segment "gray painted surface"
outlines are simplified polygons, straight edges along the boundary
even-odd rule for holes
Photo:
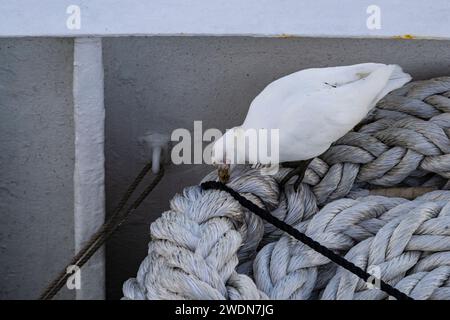
[[[255,38],[208,38],[204,37],[182,38],[114,38],[104,39],[106,130],[106,178],[107,212],[111,211],[128,185],[143,165],[145,157],[136,139],[148,130],[170,133],[175,128],[193,129],[193,120],[203,120],[204,128],[216,127],[223,130],[241,123],[253,98],[269,83],[279,77],[304,68],[354,64],[368,61],[400,64],[418,80],[441,75],[450,75],[450,41],[326,39],[289,38],[285,39]],[[115,235],[107,245],[107,298],[120,298],[123,281],[135,275],[140,262],[146,255],[146,250],[149,239],[149,224],[168,208],[170,199],[185,186],[197,183],[210,168],[199,165],[169,166],[165,179],[143,205]]]
[[[54,275],[61,270],[73,254],[74,243],[73,234],[73,166],[74,150],[72,88],[72,40],[64,39],[0,39],[0,299],[36,299]],[[69,298],[74,297],[72,292],[64,291],[58,297]]]

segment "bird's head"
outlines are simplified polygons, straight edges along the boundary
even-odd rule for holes
[[[235,127],[226,131],[226,132],[222,137],[215,141],[212,147],[211,158],[211,163],[218,168],[218,172],[219,178],[221,182],[227,182],[229,178],[230,165],[236,163],[235,156],[238,160],[240,156],[236,154],[236,138],[239,138],[240,134],[239,127]]]

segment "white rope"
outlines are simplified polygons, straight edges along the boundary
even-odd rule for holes
[[[412,83],[392,93],[382,100],[360,129],[347,135],[338,141],[320,158],[315,159],[307,170],[304,181],[296,193],[290,184],[282,191],[277,184],[287,171],[283,169],[275,176],[260,175],[259,170],[239,167],[232,171],[229,186],[256,204],[271,211],[274,216],[290,224],[367,271],[378,270],[382,279],[416,299],[450,299],[450,191],[443,190],[431,192],[412,201],[406,199],[371,196],[357,197],[370,188],[381,186],[431,186],[444,189],[449,187],[450,167],[450,77]],[[360,299],[385,299],[387,294],[377,289],[370,289],[358,277],[331,263],[326,258],[270,225],[242,207],[227,193],[215,190],[203,191],[197,185],[186,189],[171,200],[170,209],[151,225],[151,239],[148,255],[141,264],[137,276],[125,282],[123,288],[125,299]],[[217,179],[215,173],[211,173],[203,181]]]
[[[443,280],[449,279],[447,270],[441,269],[444,273],[437,272],[436,276],[427,275],[428,280],[420,285],[428,290],[419,290],[415,282],[413,287],[411,281],[419,279],[423,280],[425,276],[423,271],[412,270],[423,258],[427,258],[431,254],[446,252],[450,252],[450,233],[447,229],[450,225],[450,205],[448,201],[424,202],[416,201],[416,206],[407,214],[407,218],[401,216],[391,221],[381,228],[374,237],[369,238],[359,243],[347,253],[346,258],[365,269],[369,266],[379,267],[380,277],[392,285],[397,285],[401,281],[400,288],[408,288],[408,293],[415,299],[423,299],[431,296],[435,289],[445,284]],[[378,290],[367,289],[366,285],[360,282],[351,275],[338,270],[325,289],[323,299],[381,299],[386,298],[386,294]],[[450,267],[450,260],[447,260],[447,267]],[[450,295],[446,295],[445,299],[450,299]],[[449,293],[450,287],[447,287]]]

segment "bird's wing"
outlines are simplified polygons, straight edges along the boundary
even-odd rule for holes
[[[350,66],[319,69],[307,69],[282,78],[268,85],[252,102],[245,120],[242,125],[243,129],[255,128],[280,129],[280,161],[291,161],[307,159],[320,155],[335,141],[344,135],[360,122],[382,97],[391,91],[403,85],[411,79],[409,75],[402,72],[399,66],[371,63]]]
[[[399,72],[396,66],[382,66],[364,78],[337,87],[332,90],[317,91],[308,96],[296,101],[295,96],[283,105],[284,110],[280,117],[276,119],[280,128],[280,148],[293,149],[294,144],[299,151],[292,151],[311,156],[318,156],[323,152],[334,142],[351,130],[363,119],[380,98],[389,92],[401,86],[410,80],[410,76]],[[290,154],[287,161],[291,161],[295,154]],[[297,140],[302,145],[295,145]]]
[[[246,118],[244,122],[244,126],[257,126],[258,122],[253,121],[252,119],[264,117],[271,121],[270,119],[273,115],[274,110],[283,110],[283,106],[286,99],[293,97],[299,101],[317,92],[333,90],[345,85],[353,83],[367,76],[386,65],[377,63],[366,63],[349,66],[345,66],[325,68],[314,68],[302,70],[283,77],[271,83],[252,101]]]
[[[361,64],[357,64],[348,66],[341,66],[325,68],[313,68],[300,71],[310,79],[308,80],[319,84],[327,82],[330,85],[337,87],[351,83],[359,80],[369,75],[378,69],[386,66],[385,64],[377,63],[365,63]]]
[[[366,63],[357,65],[326,68],[306,69],[281,78],[268,85],[252,102],[243,125],[245,127],[261,127],[261,119],[265,118],[268,123],[272,123],[277,119],[273,119],[275,112],[286,112],[286,106],[301,105],[304,100],[310,97],[328,96],[334,99],[338,99],[340,95],[345,96],[349,95],[362,101],[370,99],[371,103],[363,103],[368,107],[361,109],[361,104],[355,105],[356,109],[366,112],[375,105],[375,103],[388,93],[411,80],[410,76],[402,71],[398,65],[387,65],[376,63]]]
[[[243,125],[244,128],[269,128],[280,129],[280,161],[302,160],[319,155],[327,149],[331,143],[343,136],[364,118],[377,101],[390,91],[399,87],[411,79],[408,75],[403,73],[399,67],[376,64],[364,64],[356,66],[332,68],[328,81],[334,81],[335,87],[317,85],[315,89],[307,91],[303,90],[304,74],[297,78],[298,82],[282,81],[275,85],[267,87],[253,102]],[[312,79],[311,83],[318,84],[325,79],[319,69],[306,78]]]

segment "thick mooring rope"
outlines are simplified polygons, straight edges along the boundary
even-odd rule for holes
[[[277,184],[287,172],[284,168],[275,176],[263,176],[256,169],[240,168],[233,169],[228,186],[260,207],[269,210],[273,216],[291,225],[361,268],[415,299],[450,299],[450,193],[448,180],[450,176],[450,77],[411,83],[385,97],[373,112],[355,132],[351,132],[334,144],[322,157],[314,160],[307,170],[304,181],[296,193],[290,185],[282,191]],[[150,226],[151,239],[148,255],[141,264],[136,278],[124,282],[123,290],[125,299],[385,299],[389,296],[377,287],[369,289],[366,283],[350,272],[333,264],[324,256],[260,219],[243,207],[226,192],[215,190],[202,191],[198,185],[186,189],[171,200],[170,209]],[[414,200],[376,196],[359,196],[372,188],[418,186],[435,187],[442,190],[431,192]],[[203,181],[213,180],[217,177],[212,172]]]
[[[355,264],[337,254],[332,250],[328,248],[299,230],[275,217],[267,210],[261,208],[244,197],[221,182],[213,181],[203,182],[201,186],[203,190],[221,190],[228,193],[244,207],[248,209],[259,217],[298,240],[320,254],[329,259],[341,267],[357,276],[361,279],[367,282],[373,276]],[[380,283],[380,289],[399,300],[412,300],[410,297],[385,282],[381,279],[378,279]]]

